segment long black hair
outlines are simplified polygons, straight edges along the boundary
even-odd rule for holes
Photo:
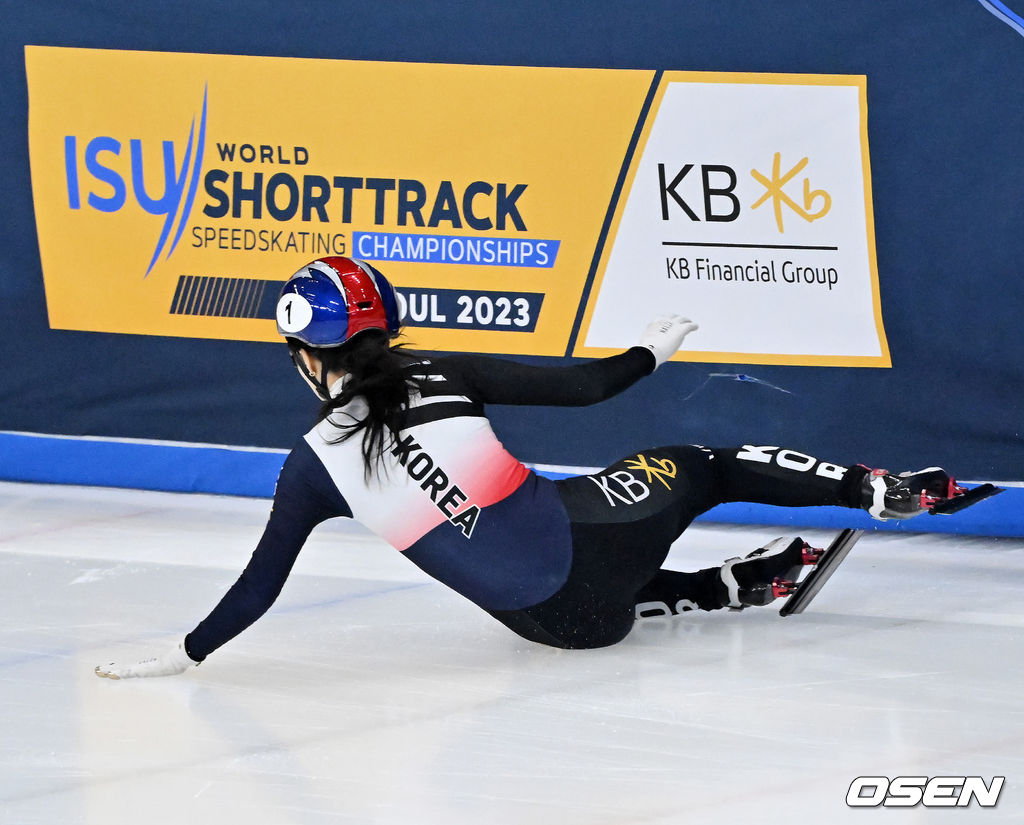
[[[366,480],[370,479],[378,467],[383,467],[382,455],[388,443],[400,427],[409,403],[410,393],[418,389],[422,380],[413,375],[410,367],[422,358],[404,349],[405,344],[392,344],[389,334],[382,330],[373,329],[363,331],[341,346],[328,348],[310,348],[295,339],[288,339],[292,350],[303,348],[320,359],[325,369],[323,375],[329,372],[343,372],[347,374],[340,393],[323,401],[319,414],[319,421],[327,420],[340,431],[333,443],[340,443],[362,433],[361,450]],[[363,397],[368,408],[365,417],[345,422],[331,416],[337,410],[346,406],[357,397]]]

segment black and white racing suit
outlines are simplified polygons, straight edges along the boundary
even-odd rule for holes
[[[307,537],[316,525],[332,517],[355,517],[427,573],[466,597],[522,636],[540,643],[569,648],[599,647],[620,641],[630,630],[638,601],[687,599],[705,610],[721,607],[716,568],[690,573],[660,570],[671,544],[698,514],[729,500],[793,506],[859,506],[860,467],[850,470],[789,450],[749,445],[726,449],[676,445],[642,450],[595,474],[554,481],[532,472],[502,447],[483,412],[486,404],[582,406],[595,403],[619,393],[655,368],[651,352],[636,346],[620,355],[565,367],[539,367],[484,356],[454,355],[421,361],[411,368],[424,389],[413,393],[404,423],[384,450],[382,466],[367,479],[360,450],[361,436],[338,442],[339,429],[326,419],[301,438],[282,466],[267,527],[243,573],[211,613],[186,638],[187,653],[198,662],[258,619],[275,601]],[[331,416],[340,423],[362,417],[366,407],[359,398]]]

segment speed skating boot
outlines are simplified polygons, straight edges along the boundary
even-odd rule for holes
[[[783,537],[774,540],[745,557],[727,560],[720,569],[720,594],[723,607],[739,609],[750,606],[765,606],[780,597],[791,595],[794,591],[803,567],[816,564],[823,551],[810,546],[800,538]]]

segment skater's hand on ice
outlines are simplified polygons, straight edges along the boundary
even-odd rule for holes
[[[660,317],[648,325],[639,345],[647,348],[654,354],[656,361],[656,367],[668,360],[680,347],[684,338],[690,333],[698,329],[698,325],[680,315],[673,314]]]
[[[131,678],[177,675],[198,664],[188,656],[184,648],[183,640],[173,648],[160,656],[129,664],[112,663],[96,666],[95,671],[97,676],[116,680]]]

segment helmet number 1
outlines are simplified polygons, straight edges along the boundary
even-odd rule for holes
[[[312,308],[308,301],[301,295],[294,293],[287,293],[279,299],[276,313],[278,326],[283,333],[297,333],[306,328],[312,319]]]

